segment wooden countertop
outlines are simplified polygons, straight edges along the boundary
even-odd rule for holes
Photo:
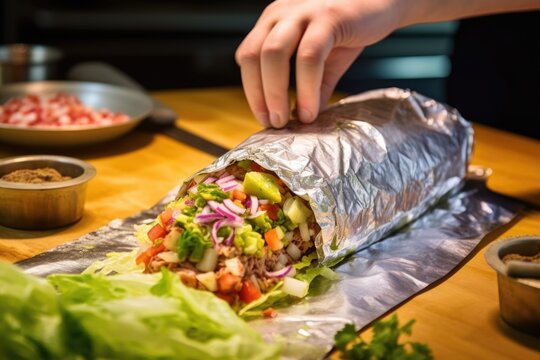
[[[475,253],[454,272],[396,309],[400,320],[416,319],[411,340],[428,343],[437,359],[540,359],[540,340],[515,331],[504,324],[499,318],[496,274],[484,261],[485,246],[497,238],[526,234],[540,234],[540,142],[480,125],[474,125],[476,140],[472,163],[493,168],[493,174],[488,181],[488,187],[496,192],[520,199],[537,206],[535,210],[529,210],[509,226],[492,233],[483,240]],[[112,143],[90,146],[85,148],[47,151],[47,153],[67,155],[83,159],[96,166],[98,175],[88,185],[85,213],[80,221],[69,227],[47,231],[23,231],[0,227],[0,260],[14,262],[30,257],[55,246],[75,239],[108,223],[114,219],[127,217],[152,206],[185,178],[210,163],[213,156],[163,135],[137,129]],[[177,126],[226,148],[234,147],[252,133],[261,129],[252,117],[241,89],[237,88],[206,89],[153,92],[153,96],[177,111],[180,117]],[[0,157],[40,153],[44,150],[0,145]]]

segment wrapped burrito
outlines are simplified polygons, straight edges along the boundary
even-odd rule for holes
[[[413,92],[392,88],[369,92],[347,98],[323,112],[315,123],[309,125],[291,124],[283,129],[267,129],[254,135],[184,182],[175,201],[171,202],[153,223],[138,228],[138,237],[143,241],[137,260],[149,272],[155,272],[164,267],[176,271],[186,285],[211,291],[236,306],[268,304],[286,296],[304,297],[311,281],[317,275],[332,277],[332,272],[322,265],[332,265],[347,255],[370,245],[418,217],[446,195],[459,188],[464,179],[472,147],[473,133],[470,124],[454,109]]]

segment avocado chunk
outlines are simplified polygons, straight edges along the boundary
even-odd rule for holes
[[[247,172],[244,179],[243,186],[245,192],[250,195],[253,195],[261,199],[265,199],[269,200],[274,203],[280,203],[282,198],[277,183],[277,178],[270,174],[258,172]]]

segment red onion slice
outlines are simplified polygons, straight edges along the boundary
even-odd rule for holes
[[[197,214],[194,219],[194,223],[199,224],[211,222],[217,220],[223,219],[223,217],[221,214],[213,213],[204,214],[200,213],[202,214]]]
[[[220,244],[223,240],[223,238],[219,237],[218,237],[217,233],[220,228],[221,228],[223,223],[226,220],[224,219],[222,220],[216,221],[213,225],[211,233],[211,237],[214,244]]]
[[[230,220],[237,222],[241,222],[242,220],[242,218],[235,214],[225,206],[222,204],[216,208],[216,211],[217,213],[222,215]]]
[[[232,229],[229,235],[224,241],[224,242],[226,246],[230,246],[232,243],[234,239],[235,235],[235,231],[236,230]]]
[[[211,213],[210,207],[207,205],[205,205],[203,209],[202,209],[200,214],[207,214]]]
[[[271,272],[265,271],[265,273],[268,277],[281,278],[282,278],[288,275],[292,269],[292,265],[289,265],[280,270]]]
[[[219,185],[232,181],[236,179],[234,175],[226,175],[228,176],[224,176],[215,181],[215,183]]]
[[[167,226],[169,228],[173,226],[176,220],[176,217],[182,212],[178,210],[174,210],[172,213],[171,217],[168,221]]]
[[[210,208],[214,211],[218,208],[220,204],[217,202],[213,200],[209,200],[207,203]]]
[[[220,184],[221,189],[226,192],[229,191],[233,190],[238,187],[239,187],[239,184],[236,180]]]
[[[250,197],[250,203],[251,201],[250,208],[250,213],[251,215],[255,215],[259,206],[259,203],[258,198],[252,195]]]
[[[237,227],[242,226],[242,223],[231,221],[227,219],[222,219],[217,221],[213,224],[211,233],[211,237],[214,243],[215,244],[219,244],[223,242],[228,246],[231,245],[234,238],[235,233],[234,228]],[[232,227],[231,232],[228,237],[224,240],[223,238],[218,236],[217,233],[221,227],[225,226]]]
[[[230,210],[236,214],[241,215],[245,213],[246,209],[241,207],[237,205],[230,199],[225,199],[223,202],[224,205]]]
[[[203,182],[205,184],[210,184],[215,182],[216,180],[216,178],[214,177],[210,177],[206,178]]]
[[[253,219],[257,217],[266,213],[266,210],[260,210],[262,211],[257,211],[255,214],[247,216],[248,219]]]

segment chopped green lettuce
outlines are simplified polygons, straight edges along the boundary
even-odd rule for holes
[[[277,359],[281,351],[278,346],[265,343],[259,334],[237,316],[227,303],[208,292],[188,288],[171,272],[163,270],[161,274],[133,274],[104,276],[100,274],[62,275],[50,275],[47,282],[24,273],[13,265],[0,264],[0,358],[21,359],[178,359]]]
[[[215,184],[207,184],[201,183],[197,185],[197,193],[189,193],[189,196],[194,200],[196,207],[203,207],[206,203],[206,202],[211,200],[218,201],[222,201],[228,197],[227,193],[222,190],[219,185]]]
[[[82,272],[91,274],[100,273],[104,275],[116,274],[141,273],[146,269],[143,263],[136,265],[136,257],[140,249],[136,248],[129,252],[115,252],[107,253],[105,259],[95,261],[87,268]]]
[[[70,359],[64,344],[65,335],[60,308],[56,293],[53,288],[44,279],[28,276],[14,266],[0,262],[0,359]]]
[[[206,249],[212,247],[212,242],[203,235],[199,227],[194,226],[190,229],[186,229],[181,233],[179,241],[177,243],[177,251],[178,257],[181,262],[189,258],[189,261],[193,262],[197,262],[201,260]]]
[[[264,241],[261,235],[257,232],[252,229],[251,225],[244,225],[237,229],[235,234],[234,243],[236,247],[241,248],[244,254],[249,255],[261,256],[264,245]]]
[[[283,281],[279,281],[271,290],[264,294],[258,299],[250,303],[239,309],[238,314],[245,319],[249,319],[263,316],[262,315],[262,311],[270,307],[286,307],[299,300],[290,296],[282,290]],[[318,289],[314,289],[314,280],[319,277],[328,283],[337,279],[338,275],[332,270],[325,266],[319,265],[315,262],[314,264],[311,263],[314,258],[310,256],[304,256],[303,262],[308,264],[293,277],[299,280],[305,281],[309,285],[308,295],[312,295]]]

